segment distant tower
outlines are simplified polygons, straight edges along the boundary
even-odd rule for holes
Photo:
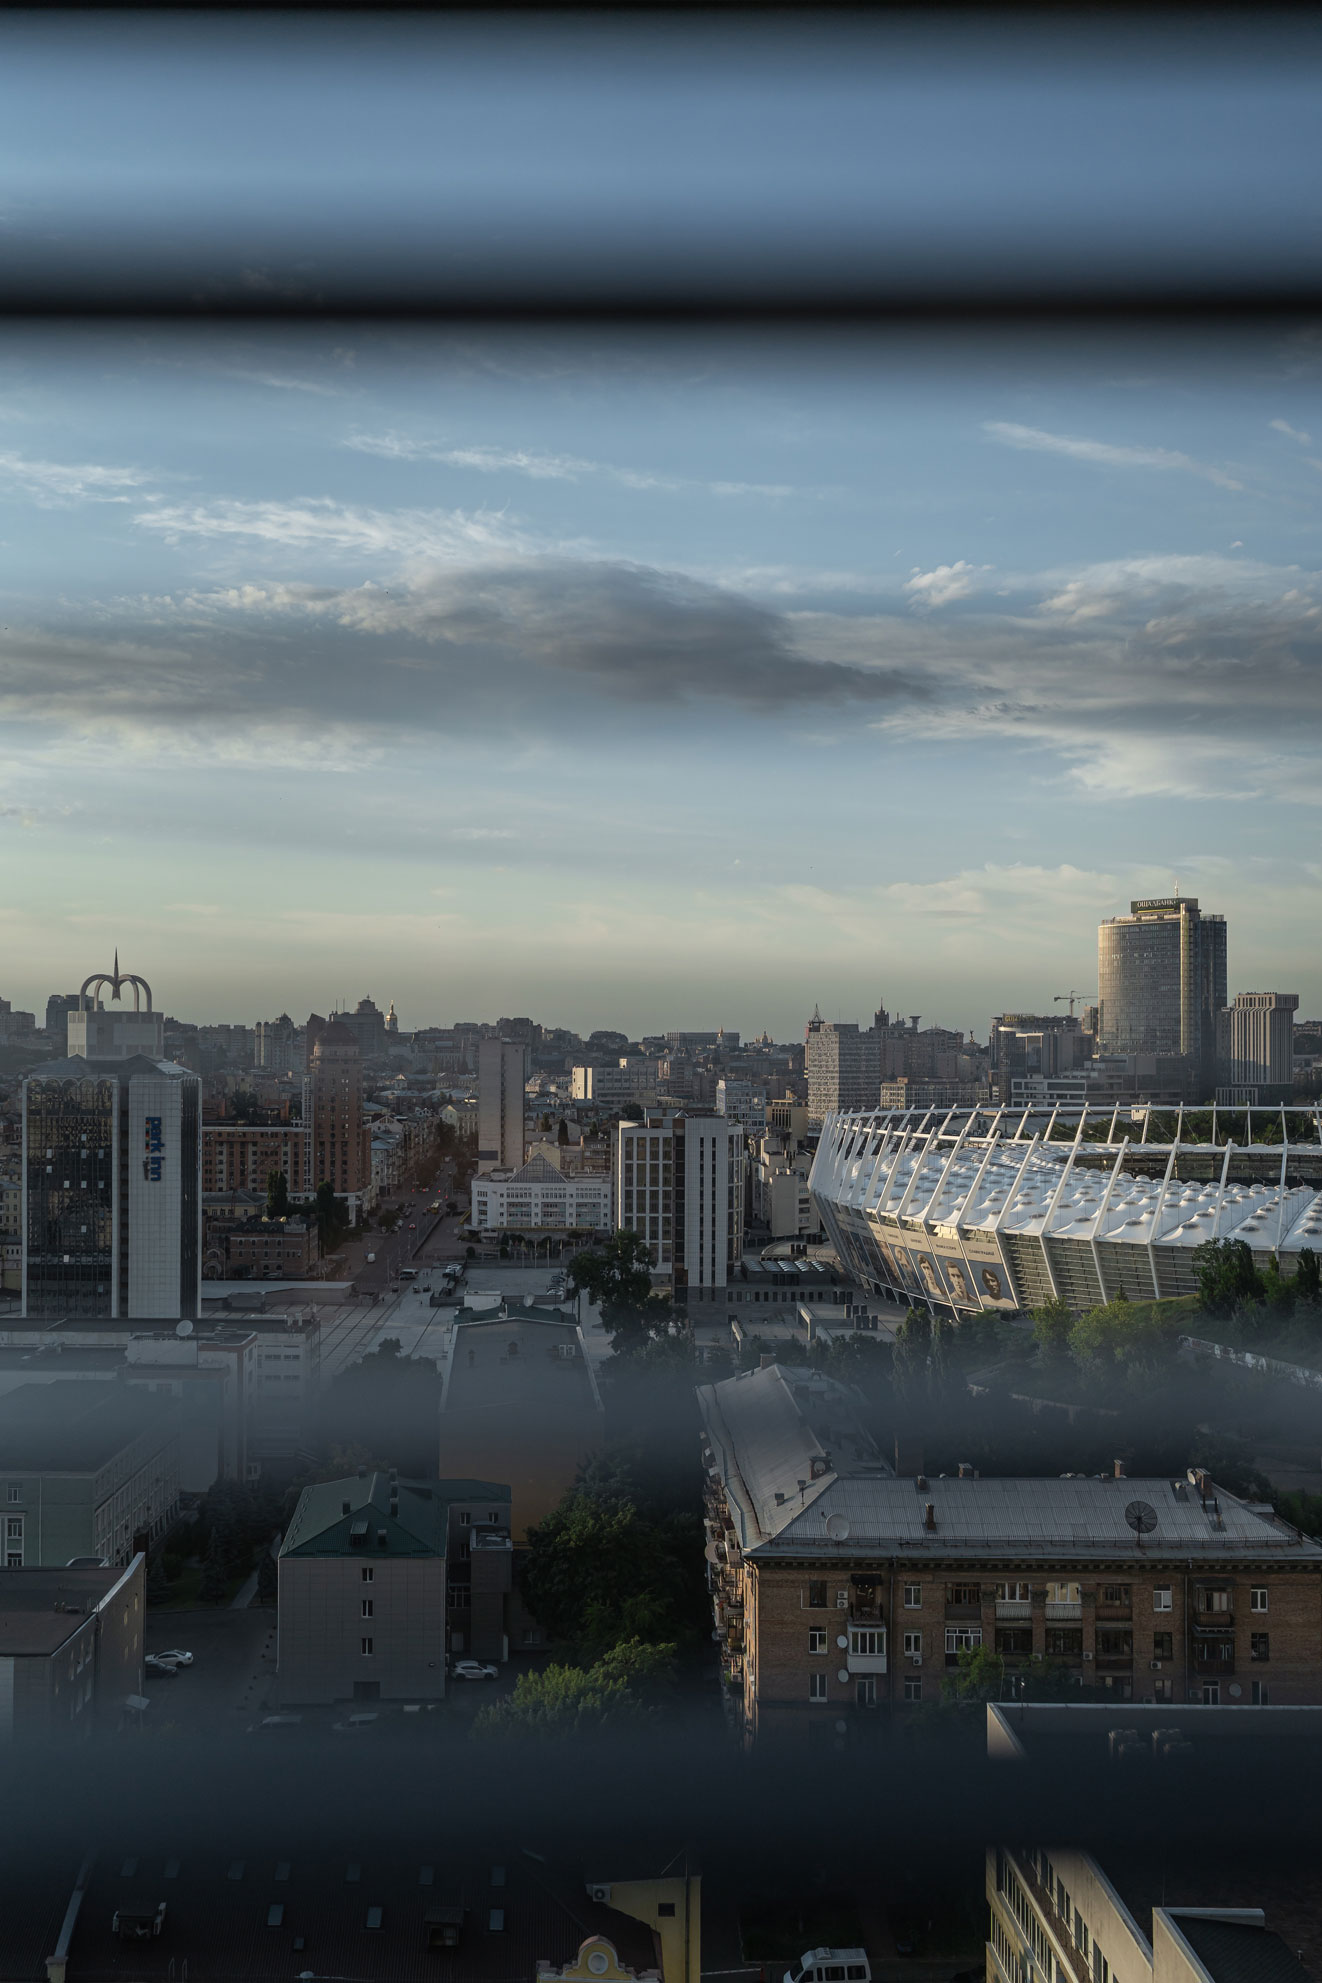
[[[70,1056],[93,1060],[116,1060],[138,1055],[160,1060],[164,1055],[163,1016],[153,1010],[151,988],[139,975],[121,973],[116,950],[112,974],[95,973],[83,982],[76,1007],[67,1014],[67,1051]],[[133,987],[134,1012],[107,1013],[101,1002],[101,988],[109,987],[111,1000],[119,1003],[124,985]]]
[[[307,1116],[311,1129],[311,1161],[314,1186],[329,1181],[337,1195],[349,1199],[351,1212],[358,1210],[358,1196],[367,1190],[370,1173],[370,1138],[363,1111],[363,1067],[360,1046],[351,1029],[337,1020],[311,1015],[307,1025]]]
[[[524,1117],[530,1051],[525,1043],[499,1039],[483,1039],[478,1046],[478,1169],[480,1174],[495,1169],[518,1169],[524,1162]]]
[[[385,1032],[389,1035],[397,1035],[399,1031],[399,1025],[395,1006],[392,999],[389,1007],[385,1022]]]

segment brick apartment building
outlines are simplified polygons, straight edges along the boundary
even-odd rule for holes
[[[242,1191],[266,1193],[268,1176],[273,1171],[283,1171],[291,1197],[308,1196],[316,1187],[311,1175],[311,1129],[296,1123],[253,1125],[224,1122],[207,1122],[202,1127],[202,1188],[203,1194]]]
[[[1175,1480],[1110,1478],[1007,1479],[895,1477],[876,1453],[860,1449],[835,1387],[809,1370],[772,1365],[699,1391],[706,1433],[708,1555],[718,1631],[748,1732],[940,1698],[943,1677],[965,1651],[984,1646],[1000,1657],[1007,1675],[1053,1661],[1117,1700],[1275,1706],[1322,1703],[1322,1547],[1262,1507],[1239,1500],[1201,1474]]]

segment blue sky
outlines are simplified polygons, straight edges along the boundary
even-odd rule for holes
[[[1290,989],[1321,1010],[1318,523],[1322,480],[1322,330],[941,338],[310,329],[94,329],[0,335],[0,994],[31,1006],[120,953],[183,1016],[249,1018],[371,992],[410,1023],[520,1011],[585,1029],[723,1023],[792,1037],[810,1011],[864,1018],[877,1001],[984,1032],[989,1014],[1094,985],[1096,920],[1177,882],[1231,918],[1231,989]],[[388,211],[392,255],[431,232],[516,263],[526,237],[606,253],[623,217],[648,211],[653,243],[690,229],[773,253],[829,212],[839,252],[977,240],[1015,223],[1023,254],[1074,254],[1089,236],[1202,251],[1250,233],[1254,255],[1316,252],[1316,68],[1194,65],[1009,64],[974,47],[942,74],[923,48],[893,46],[851,64],[766,43],[755,62],[710,44],[698,78],[669,45],[631,63],[620,37],[500,52],[479,38],[428,50],[286,47],[255,67],[241,44],[189,65],[185,46],[113,39],[95,23],[64,70],[60,155],[49,137],[55,46],[8,22],[0,167],[17,254],[54,253],[92,228],[160,247],[175,226],[215,268],[285,279],[294,249],[351,256]],[[301,55],[300,85],[278,115],[283,64]]]

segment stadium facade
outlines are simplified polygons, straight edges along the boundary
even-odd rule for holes
[[[813,1201],[842,1262],[873,1292],[945,1315],[1026,1309],[1059,1297],[1079,1312],[1120,1295],[1146,1300],[1195,1292],[1195,1248],[1212,1239],[1243,1239],[1263,1267],[1273,1254],[1292,1273],[1301,1249],[1322,1247],[1322,1107],[1245,1112],[1226,1118],[1204,1110],[1184,1135],[1186,1111],[1091,1111],[996,1109],[836,1113],[826,1118],[808,1184]]]

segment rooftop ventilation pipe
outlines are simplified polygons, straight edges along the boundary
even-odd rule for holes
[[[924,1529],[934,1532],[937,1528],[935,1506],[930,1501],[925,1504],[924,1519]]]

